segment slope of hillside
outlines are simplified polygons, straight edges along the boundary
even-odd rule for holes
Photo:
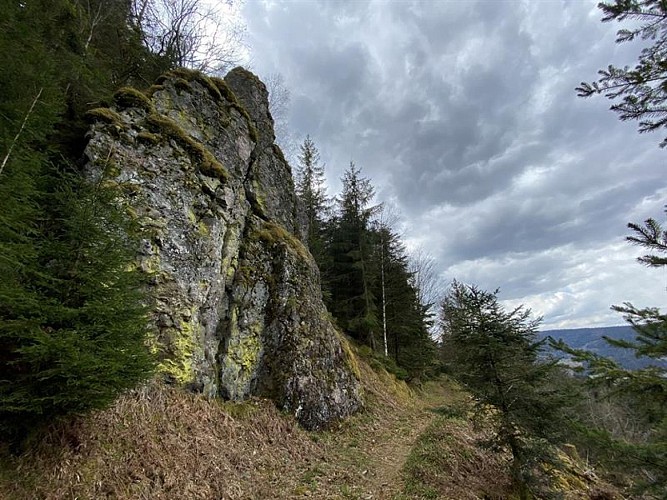
[[[0,464],[0,498],[15,499],[115,498],[122,499],[187,499],[346,498],[366,499],[453,498],[512,498],[507,458],[478,444],[489,432],[472,424],[463,411],[452,415],[469,404],[469,396],[447,379],[429,383],[416,392],[380,368],[374,371],[364,359],[357,359],[366,401],[366,410],[326,431],[308,432],[298,426],[292,415],[279,412],[269,400],[254,399],[243,403],[225,403],[155,382],[121,397],[113,407],[67,425],[54,425],[45,438],[39,440],[22,456],[15,458],[3,449]],[[566,498],[591,498],[596,482],[582,478],[568,482]]]

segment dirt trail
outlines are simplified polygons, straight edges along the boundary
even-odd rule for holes
[[[431,410],[442,403],[444,395],[440,391],[430,392],[398,402],[387,399],[378,402],[372,410],[353,419],[337,432],[323,434],[325,458],[313,464],[301,477],[301,487],[295,490],[303,497],[334,499],[345,498],[367,500],[398,498],[403,489],[403,479],[401,471],[417,439],[436,416]]]
[[[364,491],[362,498],[385,499],[395,498],[402,490],[403,484],[401,470],[417,439],[431,422],[434,414],[422,410],[414,415],[406,416],[399,426],[388,428],[377,437],[374,443],[372,439],[366,452],[372,460],[368,475],[368,482],[362,486]]]

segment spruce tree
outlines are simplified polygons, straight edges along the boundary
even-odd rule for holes
[[[435,358],[435,346],[429,335],[429,319],[426,306],[420,303],[418,293],[412,282],[412,275],[408,269],[408,260],[406,250],[398,235],[383,224],[378,224],[371,232],[374,249],[372,259],[380,271],[380,278],[374,282],[374,295],[383,307],[379,308],[382,322],[386,329],[387,353],[399,367],[405,370],[407,378],[418,380],[426,375]]]
[[[608,338],[604,339],[613,346],[633,351],[636,357],[653,361],[647,368],[632,370],[623,368],[611,359],[583,350],[572,349],[562,342],[552,343],[555,347],[570,354],[574,360],[583,364],[588,374],[588,385],[596,389],[601,386],[612,388],[605,392],[612,401],[622,404],[641,424],[645,431],[641,439],[630,439],[625,436],[614,436],[611,429],[597,427],[590,429],[593,442],[598,448],[605,449],[612,464],[627,471],[630,466],[634,472],[637,488],[664,497],[667,493],[667,369],[662,361],[667,355],[667,315],[655,307],[637,308],[630,302],[611,308],[623,314],[635,331],[636,337],[634,341],[625,341]],[[643,224],[631,223],[627,225],[634,233],[626,239],[631,243],[647,249],[651,252],[639,258],[638,262],[653,268],[667,267],[667,231],[654,219],[647,219]]]
[[[372,349],[376,350],[379,326],[376,302],[372,288],[376,275],[372,268],[370,233],[370,220],[379,207],[370,205],[374,196],[374,190],[369,179],[362,177],[361,171],[351,162],[342,179],[343,190],[337,201],[338,213],[331,223],[329,248],[331,253],[332,267],[331,289],[332,295],[331,309],[341,326],[359,340],[368,344]]]
[[[297,169],[296,192],[305,216],[307,240],[309,249],[319,267],[321,273],[323,293],[328,297],[328,283],[330,268],[330,264],[325,247],[325,233],[330,205],[326,192],[324,167],[320,165],[320,157],[319,152],[311,138],[307,136],[300,148],[300,153],[298,157],[299,165]]]
[[[100,183],[91,186],[73,166],[84,142],[81,116],[88,102],[103,98],[114,85],[111,68],[117,65],[119,54],[109,47],[106,55],[99,48],[110,44],[108,38],[95,38],[105,30],[123,37],[133,31],[124,16],[125,2],[96,2],[27,0],[20,2],[5,2],[0,9],[0,56],[3,68],[0,82],[0,247],[0,435],[15,441],[51,419],[107,404],[121,391],[144,379],[151,370],[152,362],[146,346],[145,298],[139,273],[134,268],[134,224],[117,204],[114,191]],[[114,18],[106,8],[118,13]]]
[[[496,291],[492,293],[454,281],[443,301],[441,315],[443,350],[448,351],[448,358],[455,377],[476,397],[478,412],[492,418],[495,422],[496,434],[493,445],[510,450],[512,457],[512,473],[520,498],[530,498],[530,490],[538,476],[534,472],[539,463],[550,459],[548,443],[558,442],[564,429],[561,411],[564,407],[562,396],[548,383],[555,364],[548,362],[539,362],[538,358],[541,342],[536,342],[536,334],[540,319],[530,319],[530,311],[520,307],[507,313],[499,303]],[[489,404],[496,411],[488,412]]]
[[[117,204],[114,190],[99,183],[90,184],[79,176],[64,176],[61,172],[43,177],[49,188],[44,187],[37,200],[32,200],[34,221],[18,240],[29,252],[20,253],[20,245],[2,242],[2,274],[12,278],[0,284],[0,343],[3,355],[0,371],[0,431],[4,437],[19,441],[27,432],[58,417],[82,412],[107,405],[122,391],[135,385],[150,375],[153,365],[147,344],[148,331],[143,276],[132,263],[138,246],[135,224]]]

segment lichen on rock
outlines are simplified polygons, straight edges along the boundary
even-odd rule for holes
[[[266,87],[251,73],[238,67],[221,80],[188,70],[177,70],[167,74],[144,93],[126,87],[115,94],[115,107],[96,110],[88,114],[93,123],[86,152],[92,177],[114,161],[114,182],[128,186],[125,203],[146,228],[146,238],[138,254],[138,265],[149,275],[154,303],[151,319],[155,329],[153,345],[166,378],[212,396],[240,400],[255,396],[272,398],[280,408],[290,412],[307,428],[321,428],[356,411],[362,404],[354,356],[342,337],[337,333],[322,302],[317,265],[300,239],[295,190],[290,168],[274,141],[273,121],[269,112]]]

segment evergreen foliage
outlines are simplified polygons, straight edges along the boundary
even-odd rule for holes
[[[667,494],[667,372],[659,362],[642,369],[632,370],[623,368],[611,359],[582,350],[573,349],[562,342],[553,342],[554,347],[570,354],[574,360],[583,363],[588,374],[588,383],[617,405],[621,405],[640,425],[644,432],[639,435],[618,434],[606,426],[592,426],[590,432],[593,443],[616,467],[633,467],[638,488],[663,496]],[[667,316],[655,307],[638,308],[629,303],[619,306],[612,306],[613,310],[619,311],[636,331],[636,341],[627,341],[605,338],[611,345],[633,351],[637,357],[652,360],[664,359],[667,354]],[[651,267],[662,267],[667,265],[667,236],[661,225],[653,219],[647,219],[643,225],[632,223],[627,225],[634,233],[626,239],[653,252],[639,258],[639,262]]]
[[[572,348],[561,342],[553,345],[572,355],[574,359],[584,363],[589,373],[588,380],[594,387],[605,386],[604,393],[644,424],[644,436],[615,435],[608,427],[594,426],[591,433],[598,447],[606,451],[612,462],[621,467],[632,467],[639,486],[663,497],[667,494],[667,475],[667,373],[657,366],[636,370],[624,369],[610,359]],[[649,132],[667,127],[667,64],[667,2],[660,0],[615,0],[597,5],[604,13],[603,22],[629,22],[629,27],[617,31],[617,43],[631,42],[638,39],[652,42],[641,51],[635,67],[618,68],[611,65],[605,70],[598,71],[602,78],[592,83],[582,82],[577,89],[579,96],[586,97],[596,94],[602,94],[617,102],[610,107],[623,120],[639,120],[639,132]],[[635,342],[606,339],[612,345],[634,351],[637,357],[661,360],[667,353],[667,317],[656,308],[637,308],[630,303],[611,307],[622,314],[638,333]],[[642,224],[627,224],[634,233],[626,240],[654,252],[637,259],[649,267],[662,267],[667,265],[667,233],[655,219],[648,219]],[[667,138],[659,146],[667,146]]]
[[[147,337],[146,298],[142,290],[142,273],[131,265],[138,245],[131,222],[122,209],[114,205],[114,191],[100,184],[90,185],[76,176],[53,175],[52,171],[43,177],[46,184],[55,188],[36,193],[33,225],[20,233],[21,241],[31,251],[22,253],[21,245],[2,243],[2,275],[12,277],[0,284],[0,341],[3,357],[0,367],[0,432],[15,438],[54,418],[103,406],[111,402],[120,392],[137,384],[151,373],[152,361],[146,343]]]
[[[521,498],[530,498],[530,489],[534,487],[537,476],[534,472],[541,463],[552,459],[548,443],[557,442],[562,436],[563,418],[558,416],[564,406],[562,396],[548,383],[555,366],[550,362],[539,362],[538,353],[543,342],[536,342],[536,334],[540,319],[530,319],[530,311],[520,307],[507,313],[499,303],[496,291],[492,293],[454,281],[441,306],[442,347],[447,353],[454,375],[477,399],[477,413],[489,416],[495,422],[496,436],[491,444],[499,448],[509,449],[513,458],[512,473]]]
[[[73,167],[79,159],[84,143],[84,112],[95,103],[105,99],[119,85],[153,76],[150,61],[157,61],[140,42],[135,29],[128,21],[129,2],[62,0],[6,1],[0,8],[0,61],[4,69],[0,77],[0,208],[0,324],[0,435],[18,444],[26,434],[55,418],[106,405],[120,392],[146,378],[153,368],[147,345],[146,301],[141,278],[133,263],[137,245],[133,225],[115,199],[115,191],[101,181],[93,186]]]
[[[407,254],[399,236],[382,221],[382,205],[373,205],[374,189],[370,180],[352,162],[342,178],[342,192],[331,208],[325,189],[324,172],[317,149],[311,138],[307,137],[302,146],[297,173],[296,191],[304,213],[309,247],[320,268],[325,302],[340,327],[382,359],[381,364],[401,378],[418,380],[431,375],[436,348],[429,334],[431,323],[428,305],[420,303],[420,293],[410,272]]]
[[[431,320],[428,311],[428,305],[420,303],[419,292],[413,283],[412,274],[409,270],[409,266],[407,253],[398,235],[385,226],[378,225],[370,232],[374,243],[374,262],[384,267],[380,274],[384,279],[384,294],[380,287],[383,279],[376,280],[374,294],[372,294],[385,304],[381,309],[382,318],[387,330],[387,352],[397,365],[405,369],[411,378],[420,379],[428,375],[435,356],[435,344],[430,337],[429,330]]]
[[[599,71],[600,79],[591,83],[583,82],[576,89],[580,97],[587,97],[597,94],[602,94],[615,102],[610,109],[616,112],[621,120],[639,120],[639,132],[648,132],[667,127],[667,109],[664,104],[667,97],[667,67],[664,62],[667,58],[667,3],[662,0],[615,0],[611,2],[604,2],[597,4],[604,14],[603,22],[619,21],[630,21],[630,27],[617,31],[617,43],[631,42],[637,39],[653,41],[652,45],[642,49],[637,63],[633,69],[627,67],[622,68],[610,65],[605,69]],[[660,143],[661,147],[667,146],[667,138]]]
[[[330,248],[332,276],[331,280],[332,312],[345,330],[351,333],[354,338],[368,344],[374,351],[377,347],[377,340],[379,325],[376,300],[372,289],[376,276],[372,269],[372,248],[370,238],[370,221],[378,207],[370,205],[374,196],[374,189],[369,180],[361,176],[361,171],[351,162],[342,179],[343,189],[340,197],[336,199],[338,212],[331,222],[330,231]]]
[[[308,247],[318,265],[321,272],[323,290],[325,297],[328,297],[328,281],[330,269],[330,264],[325,247],[325,236],[326,224],[330,210],[330,201],[326,193],[324,168],[320,163],[320,156],[313,140],[308,135],[300,147],[300,153],[298,157],[299,163],[296,174],[296,193],[301,204],[306,221]]]

